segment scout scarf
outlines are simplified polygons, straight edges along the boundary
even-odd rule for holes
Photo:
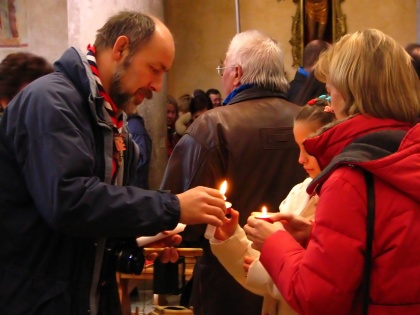
[[[99,94],[103,97],[104,101],[104,106],[106,110],[110,116],[113,124],[114,140],[113,150],[112,177],[112,183],[115,183],[117,176],[119,168],[122,164],[123,158],[123,151],[125,150],[124,135],[122,134],[123,120],[123,115],[122,113],[118,115],[118,110],[116,106],[112,100],[109,96],[105,91],[102,85],[97,66],[96,61],[96,50],[94,46],[88,45],[87,59],[95,78],[99,92]]]

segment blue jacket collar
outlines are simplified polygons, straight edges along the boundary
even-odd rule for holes
[[[250,88],[254,86],[254,84],[245,84],[241,85],[232,91],[225,99],[222,104],[223,105],[227,105],[232,98],[242,91]]]

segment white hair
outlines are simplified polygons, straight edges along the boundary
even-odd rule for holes
[[[243,75],[241,78],[241,84],[247,84],[251,83],[267,89],[286,92],[289,86],[284,70],[284,53],[276,41],[259,31],[255,30],[250,30],[238,34],[234,36],[229,46],[226,56],[226,62],[230,64],[225,66],[239,65],[242,69]]]

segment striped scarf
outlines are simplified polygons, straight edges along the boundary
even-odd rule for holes
[[[112,177],[112,183],[115,183],[118,173],[119,169],[122,164],[123,158],[123,151],[125,150],[124,135],[122,134],[123,120],[123,115],[122,113],[118,115],[118,109],[112,100],[106,92],[103,87],[99,74],[98,68],[96,62],[96,49],[93,45],[88,45],[87,59],[96,81],[99,93],[104,99],[104,107],[110,116],[113,124],[114,139],[113,150]]]

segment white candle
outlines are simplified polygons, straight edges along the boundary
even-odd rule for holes
[[[208,224],[205,232],[204,237],[209,240],[214,238],[214,234],[216,230],[217,227],[216,227],[212,225]],[[226,200],[226,198],[225,194],[227,190],[227,181],[225,180],[221,185],[219,190],[225,200]],[[227,210],[227,214],[231,213],[230,212],[230,209],[232,206],[231,202],[225,201],[225,205]]]

